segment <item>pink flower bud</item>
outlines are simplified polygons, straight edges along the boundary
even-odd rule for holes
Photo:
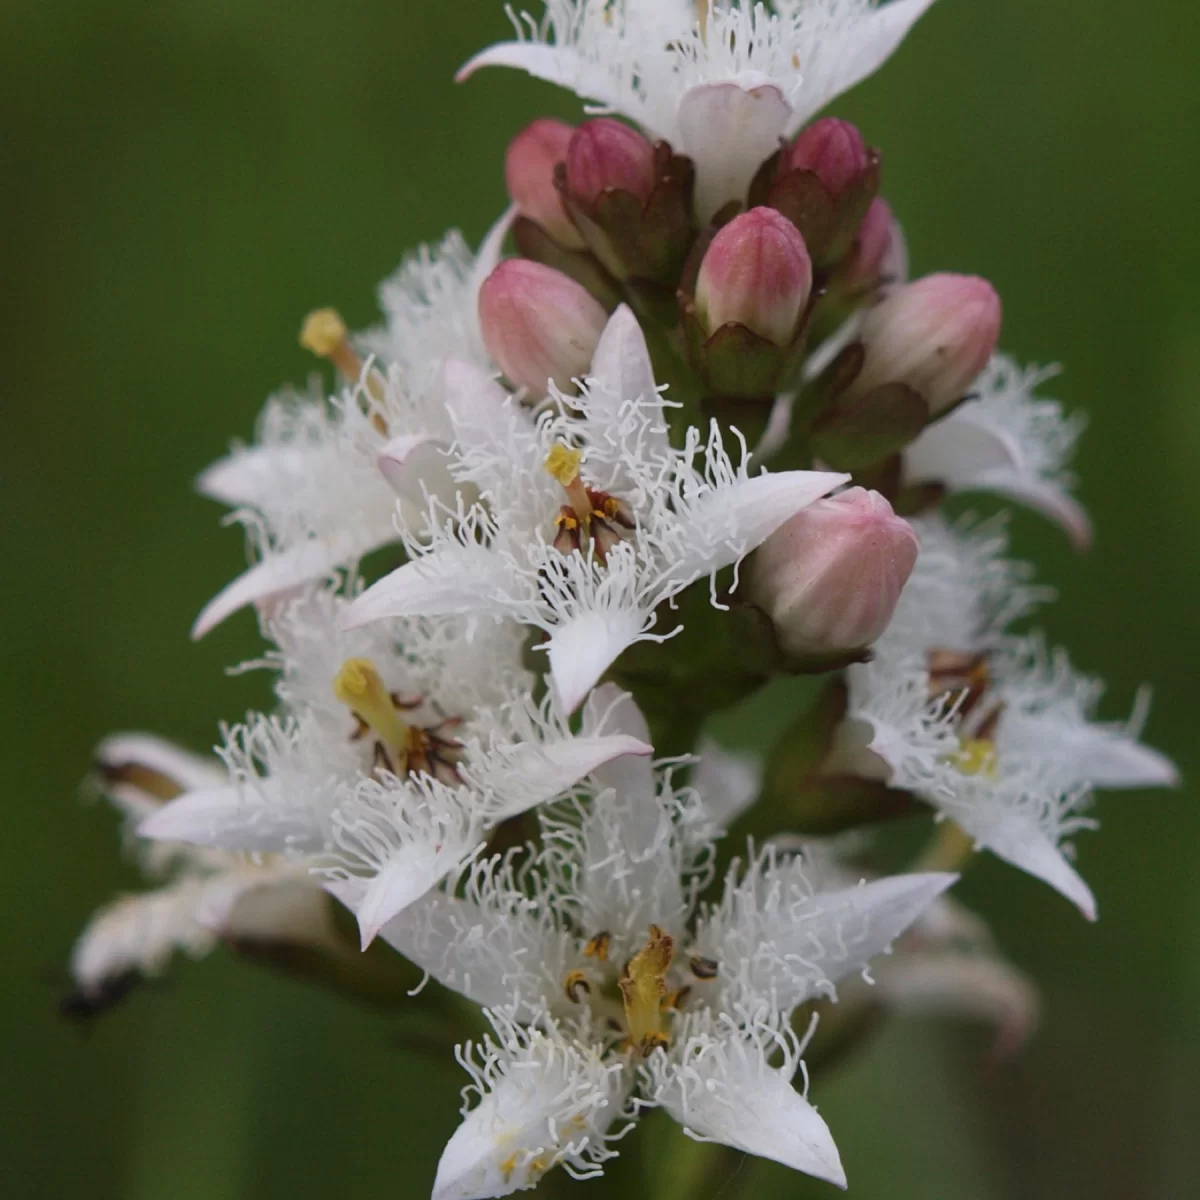
[[[864,316],[860,335],[865,351],[863,369],[850,386],[858,394],[890,382],[904,382],[919,391],[935,416],[960,400],[987,363],[997,343],[1001,320],[1001,303],[993,287],[983,278],[950,274],[934,274],[901,287]]]
[[[855,254],[847,283],[851,287],[872,285],[882,277],[893,243],[893,226],[894,220],[890,207],[882,197],[876,197],[872,202],[859,228],[855,243]]]
[[[573,127],[562,121],[546,118],[536,120],[526,127],[510,142],[505,159],[505,174],[507,189],[519,212],[542,227],[559,245],[569,249],[583,249],[586,243],[563,208],[561,196],[555,185],[555,166],[566,161],[568,146],[575,132]]]
[[[908,523],[896,516],[887,500],[877,493],[857,487],[809,505],[770,536],[749,561],[748,597],[770,616],[784,652],[793,657],[830,657],[861,650],[877,640],[888,626],[902,589],[915,565],[919,541]]]
[[[511,383],[527,388],[536,398],[548,394],[548,381],[564,391],[573,391],[572,379],[586,373],[607,320],[605,309],[579,284],[561,272],[529,260],[515,258],[502,261],[481,285],[478,304],[482,335],[486,347]]]
[[[733,219],[717,233],[704,255],[698,274],[695,295],[697,315],[709,335],[727,323],[737,322],[779,346],[790,345],[812,288],[812,264],[803,239],[793,223],[774,209],[759,206]]]
[[[567,147],[566,162],[567,189],[570,196],[585,208],[590,207],[605,190],[614,189],[629,192],[644,203],[648,198],[656,182],[654,149],[650,142],[634,129],[613,118],[598,118],[585,122],[576,129]]]
[[[814,173],[834,199],[838,198],[846,189],[870,164],[867,149],[856,127],[848,122],[834,118],[825,118],[815,122],[802,131],[783,154],[780,163],[780,173],[802,168]]]

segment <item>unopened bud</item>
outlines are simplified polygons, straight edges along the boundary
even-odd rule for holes
[[[997,344],[1001,320],[1001,303],[993,287],[983,278],[937,273],[901,287],[864,316],[860,334],[865,353],[862,369],[850,386],[857,395],[888,383],[903,382],[921,393],[934,417],[960,400],[983,369]]]
[[[870,286],[883,279],[893,246],[893,230],[894,220],[890,207],[882,197],[876,197],[872,202],[860,226],[855,242],[855,251],[846,285],[850,288]]]
[[[607,320],[605,310],[580,284],[554,269],[527,259],[505,259],[485,280],[479,292],[479,314],[484,344],[509,380],[539,398],[547,394],[549,382],[564,391],[573,390],[572,380],[586,373]]]
[[[870,160],[867,149],[858,130],[851,123],[834,118],[825,118],[815,122],[802,131],[782,155],[779,169],[781,173],[798,169],[807,170],[815,174],[833,198],[837,198],[869,168]]]
[[[566,187],[571,198],[584,207],[589,208],[603,192],[614,189],[630,193],[644,203],[648,198],[656,182],[655,156],[652,144],[634,129],[613,118],[597,118],[581,124],[571,137],[566,154]]]
[[[817,501],[794,516],[765,541],[750,561],[747,596],[770,616],[784,652],[795,658],[832,658],[868,647],[885,632],[918,555],[918,541],[910,525],[895,514],[886,498],[856,486],[836,496]]]
[[[812,265],[803,239],[793,223],[774,209],[759,206],[735,218],[718,232],[705,253],[698,273],[695,296],[696,311],[703,329],[710,334],[729,322],[741,324],[780,347],[791,343],[812,288]]]
[[[507,189],[520,214],[537,223],[561,246],[568,249],[583,249],[585,242],[564,209],[560,193],[555,185],[555,169],[557,164],[566,161],[568,147],[575,132],[573,126],[558,120],[546,118],[533,121],[510,142],[505,159],[505,174]]]

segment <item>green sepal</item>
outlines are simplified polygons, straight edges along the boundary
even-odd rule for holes
[[[811,447],[814,455],[832,468],[851,471],[868,467],[901,451],[917,437],[929,420],[929,407],[919,392],[903,383],[889,383],[857,396],[839,398],[815,420],[811,432]]]
[[[735,398],[757,398],[774,394],[788,358],[787,350],[738,322],[729,322],[713,332],[703,344],[700,370],[710,390],[720,396]]]

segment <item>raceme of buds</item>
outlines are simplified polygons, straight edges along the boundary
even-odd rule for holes
[[[773,209],[758,207],[736,217],[715,235],[701,262],[695,290],[695,311],[706,333],[711,334],[726,324],[739,323],[781,348],[791,343],[812,288],[812,265],[803,239],[792,222]]]
[[[555,182],[555,167],[566,160],[568,148],[576,131],[571,125],[558,120],[546,118],[536,120],[527,126],[510,142],[505,159],[505,178],[508,192],[521,215],[537,223],[561,246],[568,249],[582,249],[586,244],[565,210]]]
[[[863,367],[849,387],[855,397],[888,383],[903,383],[919,392],[935,417],[958,402],[983,369],[997,344],[1001,320],[1001,303],[990,283],[979,277],[935,273],[900,288],[864,316],[859,338],[864,350]]]
[[[918,541],[910,525],[894,513],[888,501],[876,492],[857,487],[810,505],[786,523],[766,540],[750,562],[747,596],[771,617],[782,649],[791,659],[826,660],[845,656],[868,646],[882,635],[889,623],[902,590],[916,562]]]
[[[648,140],[632,128],[615,119],[602,117],[584,122],[569,138],[565,155],[567,192],[576,203],[588,208],[605,192],[613,189],[629,193],[645,204],[656,182],[654,148]]]
[[[779,166],[780,176],[797,168],[814,173],[834,200],[840,197],[871,165],[870,156],[859,132],[851,123],[834,118],[826,118],[815,122],[802,131],[782,154]]]
[[[499,264],[479,289],[479,314],[483,340],[489,352],[512,383],[525,388],[536,398],[548,393],[548,381],[564,391],[573,391],[572,380],[586,373],[608,317],[603,307],[578,283],[552,268],[523,259],[509,259]]]

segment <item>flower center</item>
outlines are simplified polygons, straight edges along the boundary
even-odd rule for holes
[[[601,490],[588,487],[583,482],[580,471],[582,452],[557,442],[546,458],[543,468],[563,487],[568,503],[561,507],[555,521],[556,532],[552,545],[561,553],[567,554],[587,547],[603,565],[612,548],[635,528],[634,518],[622,501]]]
[[[368,658],[350,658],[344,663],[335,678],[333,687],[336,698],[348,708],[359,723],[351,738],[357,741],[372,733],[374,739],[374,765],[398,776],[409,774],[428,774],[449,785],[460,782],[458,767],[462,753],[462,744],[449,732],[462,723],[460,718],[446,718],[431,726],[419,726],[405,721],[400,714],[417,708],[422,701],[406,701],[386,688],[377,669]]]
[[[954,764],[964,775],[995,778],[997,771],[997,756],[994,737],[1003,709],[1002,703],[987,699],[992,682],[986,654],[934,649],[927,654],[929,699],[943,699],[949,704],[956,704],[955,715],[958,721],[960,749],[951,757]]]

